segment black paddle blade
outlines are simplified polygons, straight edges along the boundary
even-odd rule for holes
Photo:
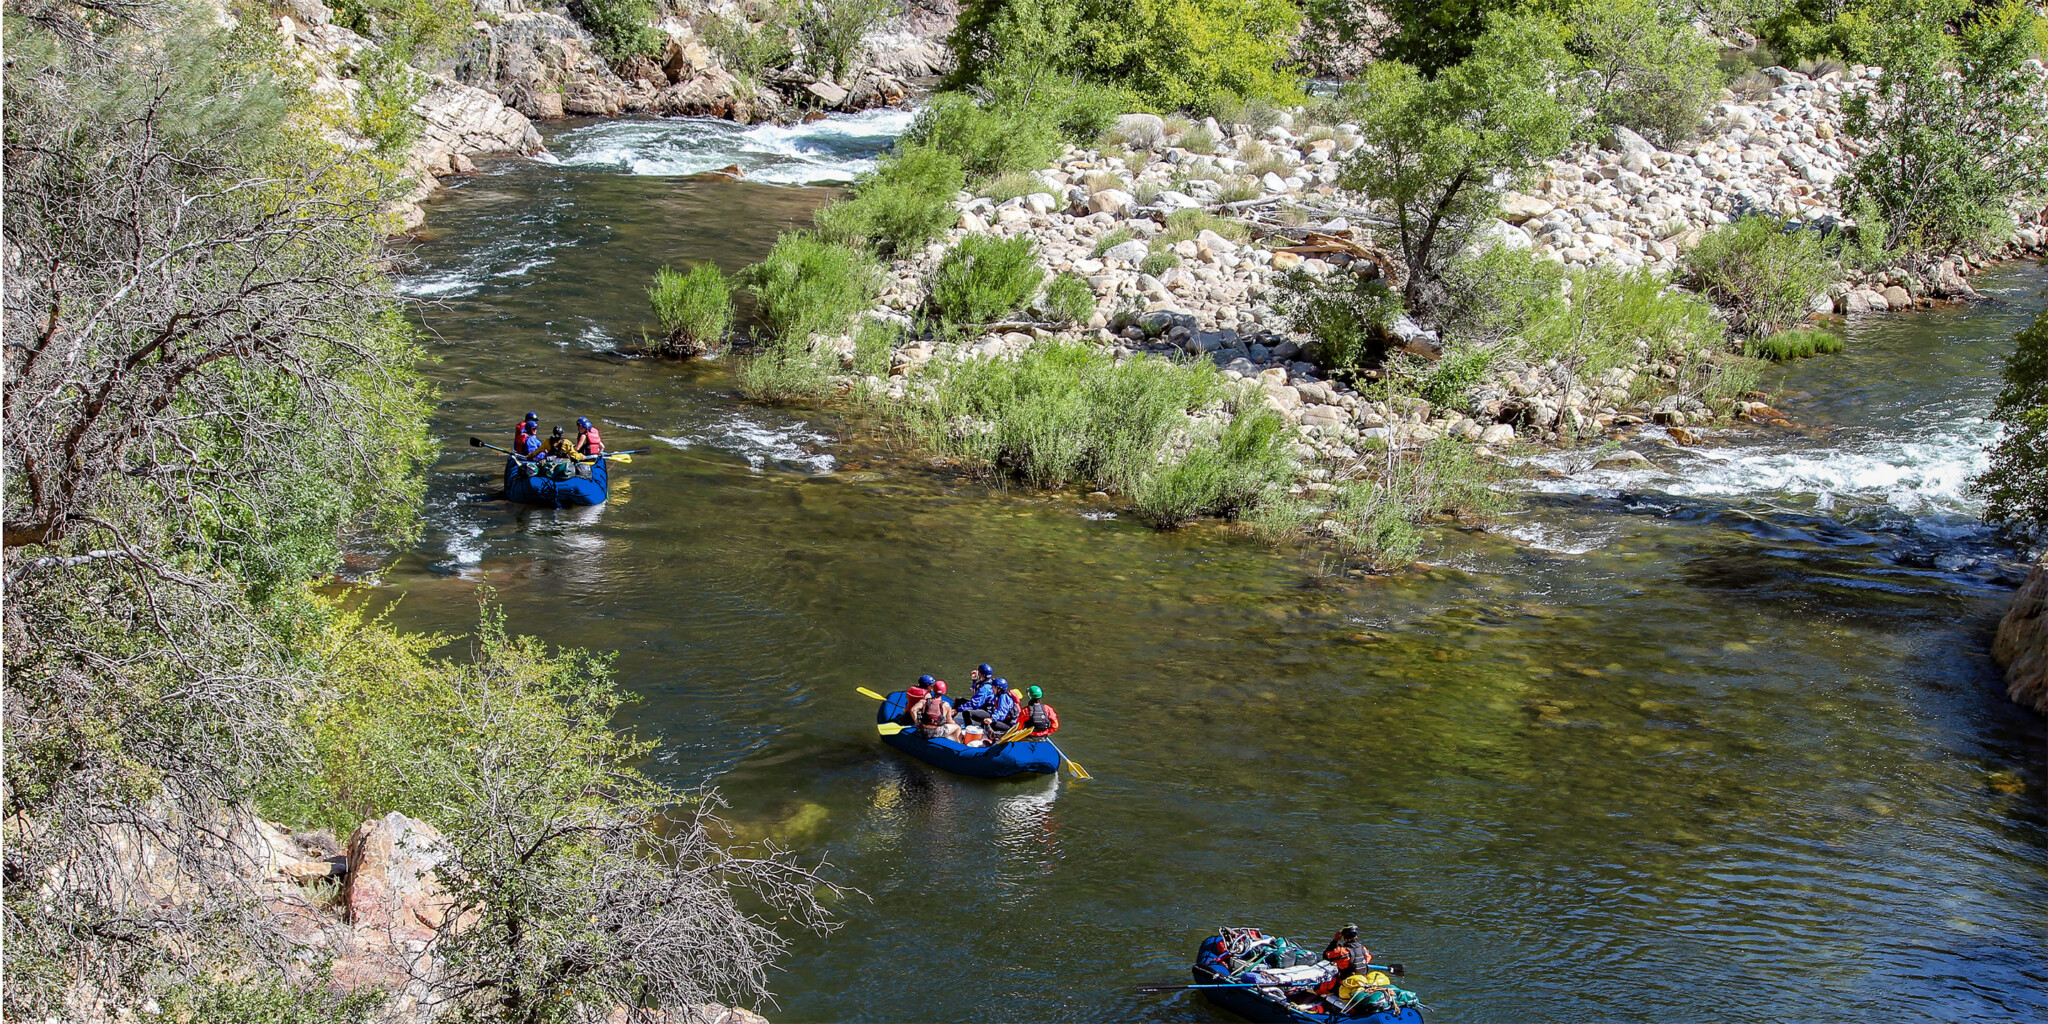
[[[474,447],[483,447],[485,443],[480,438],[474,437],[469,437],[469,444]]]
[[[1136,986],[1136,991],[1140,993],[1160,993],[1184,990],[1190,986],[1186,983],[1158,983],[1156,984],[1145,984]]]
[[[1405,976],[1405,969],[1402,964],[1396,963],[1390,965],[1386,968],[1386,972],[1391,975],[1397,977]]]

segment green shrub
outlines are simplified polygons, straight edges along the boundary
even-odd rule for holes
[[[974,360],[950,365],[933,379],[924,401],[906,407],[909,431],[936,450],[1001,469],[1041,488],[1080,482],[1133,497],[1142,516],[1160,526],[1173,526],[1197,514],[1239,514],[1268,486],[1292,473],[1285,424],[1256,400],[1228,403],[1221,376],[1210,362],[1178,363],[1144,356],[1119,362],[1105,349],[1080,343],[1055,343],[1030,347],[1016,359]],[[1207,409],[1210,413],[1192,427],[1186,414]]]
[[[1764,337],[1749,339],[1744,345],[1745,354],[1753,358],[1764,358],[1780,362],[1842,351],[1844,340],[1839,334],[1814,328],[1801,327],[1783,331]]]
[[[1250,227],[1242,221],[1220,217],[1200,209],[1183,209],[1170,213],[1165,222],[1165,231],[1157,238],[1161,243],[1169,245],[1184,240],[1192,240],[1204,230],[1210,231],[1226,239],[1240,244],[1250,240]]]
[[[891,368],[893,352],[905,338],[905,329],[895,322],[870,318],[863,321],[854,334],[855,349],[852,369],[858,374],[887,377]]]
[[[1322,520],[1334,522],[1341,528],[1335,536],[1341,549],[1376,571],[1391,571],[1409,565],[1421,551],[1422,535],[1418,523],[1443,514],[1486,520],[1510,507],[1510,499],[1493,486],[1498,474],[1474,455],[1470,446],[1447,439],[1437,439],[1420,448],[1393,449],[1378,463],[1375,477],[1342,484],[1324,509],[1305,499],[1274,499],[1261,504],[1250,518],[1262,531],[1272,535],[1300,534]]]
[[[2038,11],[2011,2],[1966,19],[1958,31],[1936,10],[1893,11],[1884,24],[1877,56],[1884,69],[1874,89],[1846,100],[1846,130],[1854,137],[1872,140],[1841,185],[1842,197],[1852,204],[1869,197],[1881,209],[1891,232],[1888,244],[1906,243],[1943,252],[1978,248],[2010,232],[2010,203],[2024,196],[2039,197],[2048,178],[2048,131],[2040,107],[2041,85],[2031,62],[2045,18]]]
[[[1140,262],[1140,273],[1156,276],[1181,264],[1181,258],[1175,253],[1165,248],[1156,248]]]
[[[1215,154],[1217,147],[1217,140],[1214,134],[1204,125],[1195,128],[1182,135],[1176,144],[1181,148],[1193,153],[1202,154]]]
[[[2042,314],[2017,335],[2003,372],[2003,383],[1990,418],[2004,427],[1990,451],[1987,469],[1971,482],[1972,491],[1986,499],[1986,519],[2020,535],[2039,538],[2048,533],[2048,314]]]
[[[1237,177],[1217,192],[1216,202],[1223,204],[1242,202],[1260,198],[1265,194],[1259,183],[1247,178]]]
[[[1844,267],[1870,273],[1894,266],[1901,253],[1889,243],[1892,233],[1889,223],[1875,199],[1865,194],[1851,204],[1846,212],[1855,222],[1855,227],[1839,229],[1831,234],[1829,239],[1837,258]]]
[[[1436,310],[1436,321],[1446,336],[1485,343],[1495,342],[1520,333],[1539,320],[1562,312],[1570,305],[1564,294],[1567,272],[1563,266],[1528,249],[1494,246],[1474,254],[1462,254],[1447,266],[1442,279],[1446,297]]]
[[[1716,356],[1707,366],[1707,377],[1698,399],[1718,414],[1725,416],[1734,402],[1750,396],[1757,391],[1766,361],[1745,356],[1725,353]]]
[[[334,992],[325,984],[294,986],[276,979],[238,983],[226,981],[200,986],[181,986],[158,1000],[161,1010],[143,1013],[136,1018],[146,1024],[184,1024],[197,1021],[206,1024],[328,1024],[340,1021],[363,1021],[376,1019],[388,995],[374,988],[347,994]]]
[[[814,350],[808,342],[797,336],[765,344],[741,364],[737,373],[737,383],[742,394],[753,400],[772,403],[796,403],[813,402],[835,391],[833,375],[837,362],[830,354]]]
[[[977,194],[1000,204],[1010,199],[1048,191],[1046,184],[1035,174],[1025,171],[1011,171],[991,179],[977,190]]]
[[[1689,358],[1719,351],[1724,345],[1725,327],[1701,297],[1668,289],[1660,277],[1641,269],[1626,273],[1590,269],[1572,273],[1573,289],[1571,303],[1543,307],[1543,314],[1522,328],[1518,349],[1530,359],[1560,359],[1584,375],[1641,362],[1646,358],[1661,361],[1680,356]]]
[[[903,139],[910,144],[925,144],[938,147],[956,156],[969,173],[989,179],[1013,172],[1027,172],[1048,165],[1057,152],[1062,138],[1057,125],[1042,117],[1021,115],[978,103],[964,94],[951,93],[934,96],[920,112]]]
[[[1293,329],[1311,335],[1310,355],[1327,369],[1344,370],[1377,367],[1384,363],[1392,343],[1386,329],[1403,311],[1402,301],[1381,282],[1345,273],[1318,278],[1298,270],[1284,277],[1275,307]]]
[[[1571,7],[1571,51],[1591,73],[1588,93],[1599,116],[1608,124],[1629,128],[1663,148],[1670,148],[1696,133],[1704,112],[1722,84],[1717,49],[1685,18],[1654,0],[1602,0]]]
[[[658,57],[666,43],[666,36],[652,26],[656,8],[652,0],[567,0],[569,14],[592,33],[596,40],[596,51],[608,61],[616,64],[634,56]]]
[[[1543,18],[1494,15],[1467,58],[1426,80],[1414,67],[1385,61],[1372,65],[1353,89],[1361,108],[1361,129],[1367,145],[1345,163],[1342,184],[1363,192],[1374,208],[1391,220],[1408,273],[1403,298],[1411,309],[1432,310],[1444,299],[1441,277],[1496,209],[1502,191],[1563,149],[1578,128],[1577,103],[1560,82],[1569,65],[1555,23]]]
[[[782,20],[780,9],[770,3],[764,23],[756,24],[748,19],[747,13],[751,5],[742,5],[741,11],[730,17],[708,13],[700,23],[699,31],[706,44],[719,58],[728,71],[745,82],[757,82],[768,70],[790,66],[796,59],[787,24]]]
[[[1072,324],[1087,324],[1097,308],[1097,300],[1092,288],[1085,279],[1073,274],[1062,273],[1054,276],[1046,285],[1039,301],[1039,307],[1046,317],[1054,322]]]
[[[1297,80],[1281,70],[1300,12],[1287,0],[1130,0],[1110,4],[1093,0],[967,0],[950,41],[956,57],[953,86],[982,85],[1004,79],[1083,81],[1126,91],[1159,110],[1197,109],[1246,96],[1292,103],[1300,96]]]
[[[1035,243],[1026,235],[1008,239],[969,234],[949,249],[933,272],[929,285],[931,305],[943,323],[960,325],[983,324],[1003,319],[1021,310],[1037,291],[1046,274],[1036,262]]]
[[[1291,439],[1287,424],[1276,412],[1250,404],[1216,429],[1199,431],[1184,455],[1141,477],[1130,495],[1141,516],[1157,527],[1174,527],[1203,514],[1235,517],[1251,508],[1270,489],[1293,475],[1294,463],[1286,448]]]
[[[1136,236],[1128,228],[1120,226],[1103,234],[1096,242],[1091,252],[1092,257],[1099,259],[1110,249],[1125,242],[1133,240]]]
[[[1434,405],[1449,408],[1465,408],[1471,391],[1485,380],[1497,357],[1497,352],[1490,348],[1472,345],[1448,345],[1444,354],[1413,382],[1414,393]]]
[[[707,261],[697,264],[685,275],[663,266],[647,292],[663,334],[663,349],[667,354],[688,356],[713,353],[721,349],[734,317],[732,285],[716,265]]]
[[[814,218],[822,237],[841,244],[870,245],[883,255],[911,251],[942,235],[958,219],[950,200],[965,182],[959,159],[927,145],[906,145],[875,169],[855,180],[850,198],[820,209]]]
[[[850,71],[867,31],[901,10],[897,0],[783,0],[783,16],[799,48],[804,68],[819,79],[837,81]]]
[[[1841,273],[1818,232],[1786,229],[1785,221],[1751,214],[1706,236],[1682,260],[1689,283],[1727,310],[1734,328],[1746,335],[1759,336],[1783,329],[1806,319],[1813,298]]]
[[[806,231],[784,232],[764,261],[744,269],[736,278],[757,297],[759,319],[776,338],[804,340],[812,332],[837,333],[847,330],[855,317],[870,308],[879,292],[880,272],[872,258],[861,251],[824,240]]]

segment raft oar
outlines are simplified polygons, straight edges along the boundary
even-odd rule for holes
[[[1076,762],[1067,757],[1057,746],[1053,745],[1054,752],[1060,757],[1063,764],[1072,774],[1076,780],[1092,779],[1091,775]]]
[[[865,687],[855,687],[858,693],[879,701],[886,701],[888,698]]]
[[[470,437],[469,444],[473,447],[478,447],[487,448],[517,458],[522,458],[515,453],[497,446],[489,444],[476,437]]]
[[[624,464],[631,464],[631,455],[646,453],[654,449],[639,449],[601,452],[599,456],[591,456],[579,454],[571,456],[576,462],[595,462],[600,458],[613,459]]]
[[[878,723],[878,731],[881,736],[891,736],[896,735],[912,727],[903,725],[898,723]]]

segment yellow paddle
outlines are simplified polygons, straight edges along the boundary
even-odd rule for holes
[[[896,723],[878,723],[878,731],[881,736],[894,736],[912,727]]]
[[[883,695],[875,692],[865,687],[856,687],[857,691],[863,695],[879,701],[885,701],[888,699]]]
[[[1092,779],[1091,775],[1077,763],[1066,757],[1064,753],[1054,746],[1055,753],[1061,758],[1063,764],[1072,774],[1076,780]]]

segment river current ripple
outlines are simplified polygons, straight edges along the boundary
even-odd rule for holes
[[[708,259],[736,271],[878,156],[909,116],[881,111],[784,130],[698,120],[575,122],[548,129],[553,161],[500,162],[435,199],[402,279],[430,333],[446,454],[430,475],[425,537],[382,576],[401,624],[457,632],[473,628],[478,585],[490,586],[516,630],[618,653],[617,679],[641,698],[624,723],[659,739],[649,772],[680,787],[715,783],[731,801],[736,839],[782,843],[869,895],[841,903],[842,932],[802,943],[775,984],[775,1021],[1163,1021],[1227,1019],[1196,995],[1136,995],[1133,984],[1182,977],[1194,945],[1218,924],[1254,924],[1311,941],[1350,919],[1448,1021],[2048,1020],[2048,795],[2042,722],[2004,702],[1985,644],[2019,566],[1982,524],[1965,484],[1990,436],[1984,417],[2011,334],[2043,306],[2041,269],[2009,266],[1980,280],[1993,302],[1853,323],[1847,352],[1787,366],[1768,382],[1795,430],[1735,429],[1683,448],[1650,431],[1630,442],[1659,468],[1627,474],[1590,469],[1592,450],[1542,454],[1523,510],[1490,532],[1446,531],[1421,570],[1386,580],[1335,572],[1316,550],[1276,550],[1214,524],[1162,535],[1070,495],[1026,495],[945,474],[832,415],[739,402],[725,361],[680,365],[611,354],[650,327],[643,288],[656,268]],[[1067,724],[1061,745],[1095,780],[986,784],[934,773],[879,746],[861,687],[891,688],[920,670],[956,678],[988,659],[1016,684],[1044,684]],[[608,506],[556,513],[483,501],[502,465],[465,438],[501,435],[528,408],[552,424],[591,414],[614,446],[656,449],[619,474]],[[746,179],[694,176],[737,163]]]

